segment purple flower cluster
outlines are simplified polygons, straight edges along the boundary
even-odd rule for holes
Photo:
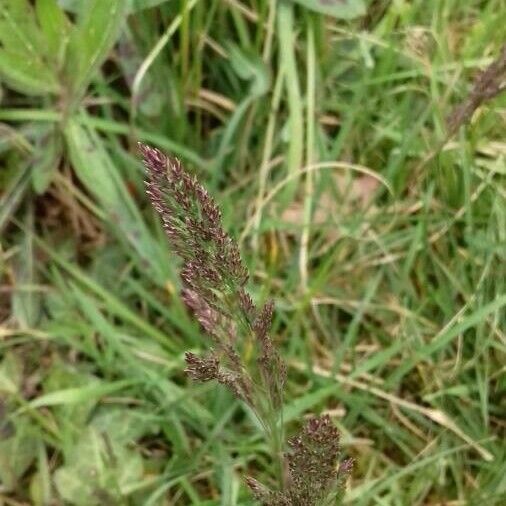
[[[221,213],[211,197],[199,182],[184,171],[179,160],[168,157],[158,150],[141,144],[141,149],[148,175],[147,192],[154,207],[161,216],[164,228],[174,250],[183,261],[181,276],[183,284],[182,298],[213,342],[213,349],[209,357],[199,358],[191,353],[186,353],[187,373],[192,379],[199,381],[216,380],[227,387],[239,398],[247,403],[263,421],[268,409],[281,406],[285,371],[282,361],[269,335],[274,304],[268,303],[259,311],[244,288],[248,278],[247,268],[242,263],[237,245],[222,228]],[[252,340],[256,346],[258,367],[253,370],[241,361],[240,348],[242,341]]]
[[[288,442],[290,452],[283,452],[283,434],[282,411],[286,368],[269,334],[275,306],[271,300],[258,309],[245,289],[248,273],[241,260],[238,246],[223,229],[220,211],[208,193],[196,179],[185,172],[179,160],[167,156],[158,150],[141,144],[140,148],[147,171],[147,193],[154,207],[161,217],[164,228],[175,252],[183,261],[181,272],[183,301],[192,312],[212,342],[209,352],[201,357],[188,351],[185,356],[187,366],[185,371],[191,379],[201,382],[216,381],[226,387],[253,410],[264,428],[272,447],[273,459],[278,461],[279,490],[271,491],[252,478],[248,478],[247,482],[255,497],[266,506],[310,506],[324,504],[332,494],[336,495],[344,478],[351,470],[351,461],[345,461],[338,469],[339,445],[339,434],[328,417],[313,418],[307,423],[301,433]],[[243,360],[245,343],[253,344],[254,360]]]

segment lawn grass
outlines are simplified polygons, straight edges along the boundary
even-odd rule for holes
[[[367,15],[351,20],[324,17],[289,1],[132,1],[129,5],[155,7],[66,15],[83,30],[67,44],[69,20],[52,33],[41,17],[18,16],[6,6],[25,2],[0,0],[2,28],[8,20],[17,45],[52,69],[62,81],[12,65],[8,76],[0,63],[0,215],[0,505],[253,505],[243,479],[247,473],[269,483],[272,470],[260,428],[251,413],[219,386],[191,384],[183,374],[185,350],[205,350],[208,341],[179,300],[178,266],[156,217],[146,200],[136,141],[142,140],[180,157],[201,180],[222,208],[225,226],[237,240],[252,275],[249,288],[257,301],[276,300],[274,335],[289,366],[285,420],[288,433],[294,433],[307,413],[329,412],[342,434],[343,453],[356,461],[343,504],[363,505],[501,505],[506,502],[505,387],[506,308],[506,104],[504,95],[478,109],[472,121],[437,151],[445,137],[445,118],[468,93],[474,76],[497,56],[504,38],[506,10],[503,0],[404,0],[368,2]],[[72,65],[58,60],[60,51],[72,56]]]

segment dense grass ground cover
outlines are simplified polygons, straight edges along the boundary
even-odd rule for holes
[[[506,301],[506,190],[505,97],[499,97],[479,109],[471,122],[437,152],[445,136],[445,117],[468,93],[474,75],[496,57],[504,38],[506,11],[503,0],[380,0],[367,3],[366,13],[350,20],[319,15],[292,1],[65,1],[65,14],[49,1],[0,0],[0,230],[0,504],[157,505],[251,505],[243,479],[245,472],[268,482],[271,469],[262,435],[251,414],[226,391],[212,384],[194,385],[182,375],[184,350],[205,350],[206,340],[178,298],[178,268],[158,221],[144,196],[143,174],[135,143],[141,139],[178,156],[204,182],[223,210],[225,226],[240,243],[244,259],[253,274],[250,287],[258,302],[272,296],[276,303],[274,333],[289,366],[286,430],[293,433],[309,412],[329,412],[342,434],[343,451],[357,460],[344,503],[358,505],[498,505],[506,503],[505,389]]]

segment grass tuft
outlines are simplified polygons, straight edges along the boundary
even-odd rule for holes
[[[291,436],[300,428],[299,420],[321,412],[328,415],[341,434],[343,453],[355,461],[343,501],[356,506],[474,504],[501,506],[506,499],[504,425],[506,326],[506,170],[504,77],[478,97],[479,82],[504,51],[503,28],[506,18],[503,0],[433,0],[340,2],[343,10],[304,0],[207,2],[151,0],[113,1],[0,0],[0,503],[44,505],[252,505],[244,474],[270,485],[276,470],[255,415],[225,390],[189,382],[183,375],[185,350],[200,356],[206,340],[180,300],[179,267],[146,197],[136,142],[146,142],[177,157],[202,181],[223,212],[223,226],[240,244],[241,256],[252,277],[248,288],[254,301],[275,300],[272,336],[288,365],[284,429]],[[451,112],[460,110],[462,121],[446,124]],[[244,346],[241,358],[252,359],[255,351]]]

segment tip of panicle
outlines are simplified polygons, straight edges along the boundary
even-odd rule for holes
[[[143,158],[145,166],[149,170],[153,172],[161,172],[166,170],[167,162],[167,157],[158,149],[139,142],[137,143],[139,151]]]
[[[148,152],[151,148],[147,145],[139,141],[138,143],[137,141],[137,147],[140,154],[144,157]]]

